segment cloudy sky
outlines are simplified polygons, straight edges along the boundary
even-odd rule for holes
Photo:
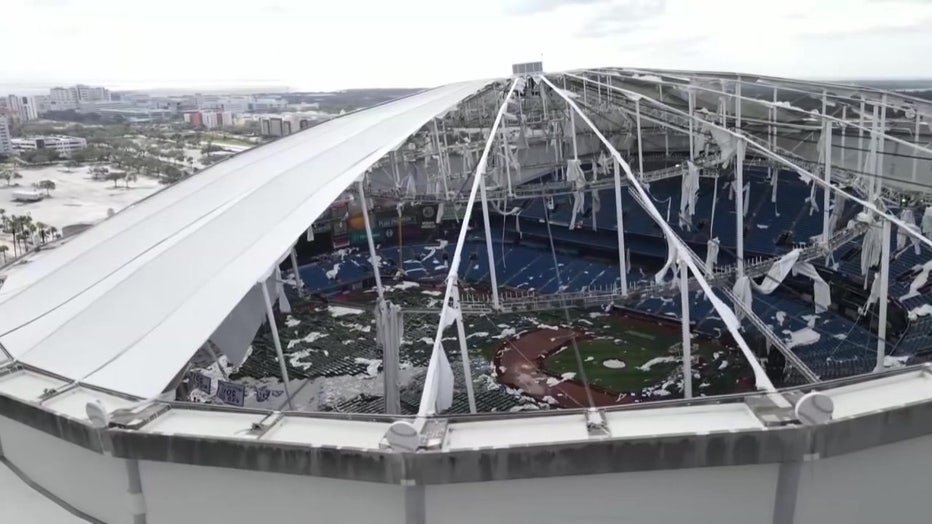
[[[172,87],[287,86],[293,89],[318,90],[376,86],[427,86],[468,78],[508,75],[511,63],[542,59],[548,70],[607,65],[725,70],[816,78],[932,77],[932,0],[291,0],[2,0],[0,92],[63,83],[96,83],[121,88]]]

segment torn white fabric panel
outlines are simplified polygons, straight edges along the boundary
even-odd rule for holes
[[[879,263],[882,252],[882,232],[880,224],[873,223],[863,237],[861,255],[861,272],[862,276],[867,276],[869,268],[875,266]]]
[[[600,155],[597,161],[597,165],[598,173],[606,176],[609,172],[610,161],[603,149],[600,153]]]
[[[710,271],[714,271],[716,264],[717,266],[720,247],[720,241],[718,237],[714,237],[707,242],[707,254],[705,262],[706,265]]]
[[[585,176],[581,166],[580,160],[576,159],[567,159],[566,176],[566,180],[569,182],[575,182],[575,187],[579,188],[581,184],[584,188],[585,182]]]
[[[867,300],[863,307],[859,309],[859,314],[862,316],[876,303],[880,296],[881,290],[881,281],[879,272],[877,272],[871,285],[870,292]]]
[[[800,249],[794,249],[773,263],[762,283],[754,285],[755,289],[760,292],[766,294],[771,294],[783,281],[793,268],[799,259],[800,253]]]
[[[733,292],[739,304],[743,304],[748,311],[752,311],[753,301],[750,278],[746,276],[738,278],[733,287]],[[734,309],[734,314],[739,322],[745,317],[742,308],[736,307]]]
[[[689,226],[691,219],[695,214],[699,190],[699,169],[692,161],[687,161],[688,166],[687,173],[683,175],[680,208],[679,226],[685,230],[689,230]]]
[[[924,235],[928,237],[932,237],[932,206],[928,206],[925,210],[923,216],[921,224],[921,230]]]
[[[831,304],[831,296],[829,284],[825,281],[812,264],[807,262],[800,262],[793,266],[793,275],[800,274],[809,278],[813,281],[814,289],[814,300],[816,307],[816,313],[821,313],[827,310]]]
[[[829,225],[829,230],[830,234],[837,230],[838,224],[845,207],[845,199],[839,195],[835,194],[833,198],[831,206]]]
[[[810,192],[810,196],[806,200],[809,204],[809,215],[811,216],[815,213],[820,211],[817,201],[816,190],[816,184],[811,184]]]
[[[214,332],[210,335],[209,339],[233,365],[241,365],[246,356],[248,348],[254,339],[259,329],[267,320],[267,314],[265,303],[260,284],[256,284],[228,314]],[[280,284],[276,282],[274,274],[265,283],[272,301],[276,300]],[[288,311],[281,311],[287,314]]]
[[[909,292],[899,298],[901,300],[905,300],[920,295],[919,290],[928,283],[929,276],[932,271],[932,259],[921,266],[915,266],[919,271],[910,284]]]
[[[566,180],[573,183],[577,190],[574,194],[574,202],[572,211],[572,215],[569,228],[574,230],[578,216],[584,211],[584,194],[581,190],[586,184],[585,175],[581,166],[581,162],[577,159],[567,159]]]
[[[910,238],[905,229],[901,227],[897,227],[896,245],[896,249],[899,250],[903,249],[906,245],[907,240]],[[906,208],[901,211],[900,216],[901,221],[902,221],[908,225],[915,225],[915,216],[911,208]]]
[[[583,191],[578,191],[573,194],[574,198],[571,220],[570,219],[569,229],[575,229],[576,225],[577,218],[581,215],[584,209],[584,201],[585,199]]]
[[[674,242],[669,238],[667,238],[668,257],[663,267],[655,275],[655,282],[660,285],[664,280],[668,271],[673,267],[677,257],[677,248]]]
[[[722,155],[721,162],[722,167],[728,168],[735,157],[738,151],[738,139],[734,136],[726,131],[717,127],[713,127],[705,126],[710,133],[714,141],[718,145]]]

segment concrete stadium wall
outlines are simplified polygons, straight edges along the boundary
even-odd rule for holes
[[[803,463],[800,468],[796,523],[842,524],[895,521],[900,522],[928,522],[932,513],[932,497],[928,496],[929,481],[932,468],[932,437],[921,437],[864,451]]]
[[[140,460],[140,475],[146,500],[148,524],[205,523],[221,522],[231,524],[238,523],[249,524],[259,522],[327,522],[405,524],[405,509],[404,488],[396,485],[208,467],[201,467]]]
[[[45,409],[46,404],[22,401],[0,393],[0,457],[23,481],[91,522],[127,524],[298,522],[331,522],[404,524],[497,522],[547,524],[568,522],[661,524],[667,522],[777,524],[874,524],[894,518],[899,522],[926,522],[932,511],[932,500],[926,494],[932,461],[932,368],[922,367],[823,385],[820,389],[834,399],[837,419],[823,424],[801,425],[790,408],[771,402],[773,395],[703,399],[605,411],[606,434],[592,429],[581,411],[480,417],[463,416],[431,421],[444,445],[412,453],[382,449],[378,444],[389,419],[345,420],[342,415],[267,414],[250,410],[157,403],[145,404],[117,415],[108,428],[99,430],[84,421]],[[786,390],[778,395],[792,406],[802,395],[802,390]],[[4,507],[23,503],[0,491],[0,523]],[[268,429],[291,429],[288,439]]]
[[[17,468],[32,481],[77,510],[101,521],[114,524],[132,524],[133,520],[126,495],[127,481],[124,460],[94,452],[7,418],[0,416],[0,445],[2,449],[2,457]],[[0,522],[3,522],[2,509],[0,509]]]
[[[426,523],[471,524],[477,522],[477,506],[481,506],[483,518],[490,522],[525,522],[538,524],[595,523],[612,523],[665,524],[681,522],[717,524],[729,522],[748,524],[770,524],[773,520],[773,505],[779,465],[752,465],[731,467],[660,471],[443,485],[426,487]]]

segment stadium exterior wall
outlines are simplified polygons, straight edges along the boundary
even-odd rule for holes
[[[103,393],[73,390],[27,400],[30,372],[20,370],[0,377],[0,455],[25,480],[90,521],[120,523],[251,522],[271,516],[292,522],[313,516],[315,521],[412,523],[521,522],[631,522],[874,523],[891,514],[906,522],[920,521],[932,511],[932,500],[922,494],[932,459],[932,374],[926,366],[822,384],[818,388],[835,401],[835,421],[803,426],[790,408],[805,390],[787,390],[778,395],[753,395],[658,403],[600,411],[605,429],[594,427],[584,411],[452,417],[432,420],[441,435],[417,453],[395,452],[381,444],[392,417],[284,413],[148,402],[126,411],[113,410],[108,428],[98,429],[80,414],[80,401],[92,392],[105,407],[121,403]],[[69,396],[76,400],[67,405],[60,397]]]

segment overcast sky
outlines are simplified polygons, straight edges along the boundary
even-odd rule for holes
[[[0,91],[81,82],[123,88],[275,85],[305,90],[328,90],[344,88],[430,86],[461,79],[507,75],[511,63],[543,59],[546,70],[601,66],[643,66],[723,70],[818,78],[932,77],[932,0],[2,0],[0,40]]]

